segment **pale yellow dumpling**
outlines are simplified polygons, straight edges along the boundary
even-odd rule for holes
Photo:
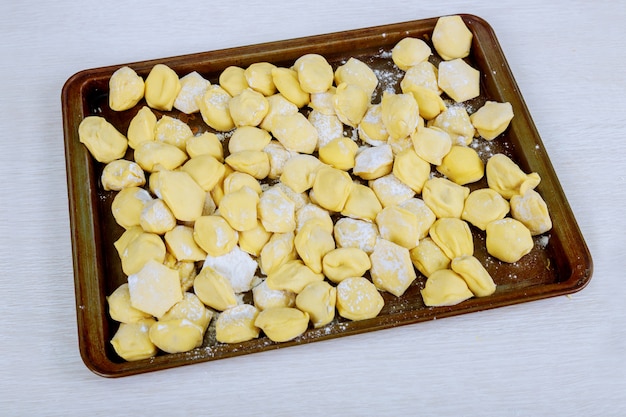
[[[480,92],[480,75],[479,71],[473,68],[462,59],[458,58],[450,61],[444,61],[439,64],[438,79],[438,83],[440,87],[447,95],[458,103],[466,101],[479,96]]]
[[[536,173],[527,174],[522,171],[518,165],[507,156],[503,154],[496,154],[489,159],[486,165],[486,175],[489,188],[495,190],[505,198],[509,199],[515,195],[524,195],[526,191],[534,189],[540,182],[540,176]]]
[[[147,232],[162,235],[171,230],[176,226],[176,219],[170,209],[162,199],[153,199],[145,204],[140,216],[140,226]]]
[[[532,250],[534,244],[530,230],[521,222],[512,218],[506,218],[494,221],[488,224],[486,228],[486,244],[488,253],[504,262],[513,263],[518,261]]]
[[[181,89],[181,84],[178,76],[174,70],[163,64],[156,64],[151,70],[145,81],[145,91],[144,96],[147,103],[153,109],[169,111],[173,108],[173,104]]]
[[[455,305],[468,299],[473,297],[473,293],[469,289],[465,281],[460,275],[449,269],[442,269],[432,273],[426,281],[425,287],[421,291],[422,298],[426,306],[448,306]]]
[[[184,113],[189,114],[195,113],[199,111],[198,101],[204,94],[210,85],[210,81],[205,80],[198,72],[194,71],[180,78],[181,88],[173,104],[174,108]]]
[[[351,277],[344,280],[337,285],[337,300],[336,304],[339,315],[350,320],[356,321],[369,319],[378,316],[384,305],[384,299],[372,282],[362,277]]]
[[[127,361],[133,361],[151,358],[157,354],[158,350],[156,346],[150,341],[149,334],[150,327],[156,322],[153,318],[147,318],[140,321],[132,323],[121,323],[115,334],[111,340],[111,343],[117,355]]]
[[[329,89],[323,92],[316,93],[312,93],[310,96],[311,102],[310,100],[309,107],[315,111],[327,115],[336,115],[333,105],[332,100],[336,90],[336,87],[332,86]]]
[[[347,172],[327,166],[323,166],[317,171],[312,189],[318,204],[322,207],[332,212],[341,212],[350,193],[353,186],[352,180],[350,176]]]
[[[359,151],[355,158],[355,165],[353,169],[353,174],[358,176],[366,180],[370,180],[378,178],[388,174],[392,171],[394,158],[391,146],[385,144],[380,146],[371,147],[367,147]]]
[[[419,114],[423,119],[428,120],[434,119],[436,117],[442,112],[446,110],[446,106],[438,92],[423,86],[412,86],[410,91],[418,105],[419,110]]]
[[[350,57],[346,63],[338,67],[335,72],[335,84],[338,85],[345,83],[357,85],[361,88],[371,97],[378,85],[378,80],[375,73],[368,65],[354,57]]]
[[[259,202],[259,196],[255,190],[247,187],[244,187],[234,192],[225,194],[219,205],[220,214],[229,224],[236,231],[242,232],[254,229],[257,225],[257,206]]]
[[[382,109],[380,104],[374,104],[369,107],[358,126],[358,132],[359,138],[369,145],[376,146],[384,145],[387,142],[389,135],[383,122],[382,117]]]
[[[112,319],[122,323],[132,323],[140,321],[144,319],[153,317],[150,314],[135,308],[131,304],[129,288],[127,283],[123,283],[112,293],[107,297],[108,311]]]
[[[473,36],[461,17],[457,15],[445,16],[439,18],[433,30],[432,41],[436,51],[445,60],[449,60],[457,58],[464,58],[468,56],[470,51]]]
[[[279,141],[272,139],[262,150],[267,154],[270,165],[270,171],[268,174],[268,179],[279,179],[283,172],[285,165],[290,158],[297,153],[287,150]]]
[[[481,179],[484,175],[485,166],[477,152],[473,148],[457,145],[452,147],[446,156],[442,159],[442,163],[437,166],[436,170],[457,184],[463,185],[475,182]]]
[[[216,134],[209,132],[204,132],[202,134],[188,138],[186,142],[186,151],[190,158],[205,154],[211,155],[219,161],[223,163],[224,152],[222,144]]]
[[[401,81],[400,86],[403,93],[411,92],[416,86],[424,87],[433,91],[439,94],[441,93],[437,81],[438,70],[433,64],[428,61],[424,61],[409,68],[405,73]]]
[[[332,250],[324,255],[322,265],[324,275],[334,283],[338,283],[349,277],[362,276],[371,268],[371,262],[367,253],[358,248],[341,247]]]
[[[398,94],[384,92],[381,102],[381,117],[387,132],[391,138],[405,138],[412,134],[418,126],[419,118],[419,111],[418,104],[413,95],[404,93]]]
[[[415,195],[414,191],[392,174],[387,175],[370,181],[369,185],[376,195],[383,207],[386,207],[402,203],[402,202],[411,198]]]
[[[509,213],[509,202],[498,193],[490,188],[484,188],[472,191],[466,199],[461,218],[470,223],[481,230],[485,230],[487,224],[492,221],[504,218]]]
[[[442,250],[448,258],[453,259],[459,256],[468,255],[473,255],[474,251],[473,237],[470,228],[466,222],[457,218],[442,218],[435,221],[430,229],[429,234],[431,238]]]
[[[449,152],[452,146],[452,140],[449,134],[445,131],[436,127],[424,127],[418,129],[410,135],[413,142],[414,149],[418,156],[424,160],[434,165],[440,165],[443,159]]]
[[[267,114],[259,126],[261,128],[269,132],[273,131],[274,127],[274,117],[282,115],[293,115],[299,112],[298,106],[286,99],[282,94],[278,93],[267,97],[269,109]]]
[[[127,110],[135,106],[144,96],[144,79],[136,73],[133,69],[127,66],[123,66],[115,71],[112,75],[109,81],[109,106],[112,110],[119,111]]]
[[[281,182],[291,188],[294,192],[299,193],[306,191],[313,186],[317,171],[324,165],[316,157],[309,155],[295,155],[287,161],[283,167],[283,171],[280,177]]]
[[[334,224],[329,211],[313,203],[308,203],[296,210],[296,231],[300,231],[307,222],[315,222],[319,228],[332,234],[333,232]]]
[[[435,242],[431,238],[427,237],[420,240],[418,246],[410,250],[410,257],[412,262],[416,269],[426,277],[428,277],[435,271],[449,268],[451,260]]]
[[[136,273],[142,269],[148,261],[155,261],[159,263],[163,263],[166,256],[166,248],[161,237],[153,233],[142,232],[131,241],[124,249],[120,257],[121,261],[122,271],[127,275],[131,275]]]
[[[401,208],[409,211],[417,218],[417,235],[420,240],[427,237],[431,226],[436,221],[436,216],[430,208],[426,205],[422,199],[416,197],[405,200],[397,205]]]
[[[210,191],[224,178],[225,170],[225,166],[214,157],[208,154],[202,154],[190,159],[183,165],[181,169],[189,174],[204,191]]]
[[[303,90],[298,79],[298,74],[295,70],[287,68],[274,68],[271,72],[273,81],[278,91],[288,100],[293,103],[299,108],[301,108],[308,104],[310,100],[310,94]]]
[[[258,262],[261,270],[265,275],[269,275],[276,270],[283,264],[297,258],[297,253],[295,249],[294,242],[295,235],[294,232],[289,232],[285,233],[273,233],[266,245],[262,248]]]
[[[528,190],[523,196],[517,195],[513,196],[510,201],[511,213],[512,217],[521,222],[529,229],[532,235],[538,235],[549,231],[552,227],[552,223],[546,202],[544,200],[539,193],[533,190]]]
[[[176,218],[181,221],[194,221],[201,216],[203,210],[206,197],[206,193],[188,173],[183,171],[166,171],[159,172],[159,188],[161,196]]]
[[[254,324],[259,312],[256,307],[248,304],[242,304],[228,309],[220,313],[216,321],[216,338],[218,342],[225,343],[238,343],[258,338],[261,330]]]
[[[399,41],[392,50],[392,60],[400,69],[406,71],[411,67],[427,60],[432,53],[430,47],[423,40],[410,37],[406,37]]]
[[[319,148],[319,157],[320,161],[335,168],[346,171],[352,169],[355,165],[355,159],[358,148],[357,143],[348,137],[339,137]]]
[[[188,158],[187,154],[176,146],[165,142],[147,141],[142,143],[135,149],[134,156],[135,161],[144,171],[153,172],[163,170],[174,170],[182,165]]]
[[[255,191],[259,195],[263,192],[260,184],[258,180],[251,175],[243,172],[233,171],[226,176],[223,181],[222,186],[223,191],[224,195],[235,192],[245,187],[249,188]]]
[[[150,340],[161,350],[168,353],[172,353],[187,352],[198,347],[202,344],[204,333],[203,329],[196,324],[186,319],[170,319],[168,320],[160,320],[151,327],[149,332]]]
[[[140,221],[141,213],[148,202],[152,201],[152,197],[150,195],[145,189],[138,187],[126,187],[119,191],[114,198],[111,207],[112,214],[116,222],[125,229],[135,226],[140,225]]]
[[[324,280],[324,275],[320,273],[316,273],[312,270],[300,260],[291,260],[282,264],[276,269],[268,274],[266,280],[267,284],[270,289],[283,290],[290,291],[297,294],[301,292],[307,285],[313,282]]]
[[[411,148],[397,154],[394,160],[392,172],[394,176],[409,187],[416,193],[421,193],[424,183],[429,179],[431,171],[431,164],[419,157],[413,148]]]
[[[210,267],[204,267],[195,278],[193,286],[195,293],[202,302],[209,307],[219,311],[223,311],[239,304],[230,281]]]
[[[232,96],[236,96],[244,90],[249,87],[245,75],[245,71],[243,68],[236,66],[229,66],[223,70],[220,74],[218,81],[220,86],[225,90]]]
[[[488,271],[485,268],[478,259],[473,256],[465,255],[453,259],[451,263],[451,269],[463,278],[474,295],[478,297],[482,297],[490,295],[494,293],[496,289],[496,285]]]
[[[135,308],[159,318],[164,314],[175,304],[183,299],[183,296],[178,272],[170,268],[155,260],[151,259],[137,272],[128,276],[128,280],[131,305]]]
[[[269,289],[266,280],[262,280],[259,284],[255,286],[252,290],[254,304],[259,310],[263,310],[274,307],[291,307],[295,306],[296,294],[289,291]]]
[[[229,156],[225,158],[225,163],[231,166],[234,170],[248,174],[259,180],[266,178],[269,173],[270,169],[269,157],[264,151],[248,150],[231,153]]]
[[[336,91],[333,97],[333,104],[335,112],[340,121],[349,126],[356,128],[359,124],[364,116],[370,104],[370,98],[364,90],[357,86],[352,84],[343,83],[337,86]]]
[[[253,126],[241,126],[234,130],[229,140],[228,145],[229,153],[235,153],[241,151],[249,151],[247,150],[262,151],[270,143],[271,139],[270,133],[263,129]]]
[[[85,145],[92,156],[99,162],[106,163],[122,158],[125,154],[128,147],[128,141],[125,136],[118,131],[112,124],[102,117],[98,116],[87,116],[81,121],[78,129],[79,137],[79,141]]]
[[[470,120],[480,135],[482,137],[487,140],[491,140],[495,138],[506,130],[514,116],[511,104],[507,102],[502,103],[491,101],[487,101],[483,106],[470,116]]]
[[[250,88],[244,90],[236,96],[232,97],[228,103],[228,108],[233,122],[236,127],[247,126],[256,126],[260,124],[267,114],[269,110],[269,105],[264,95]]]
[[[379,235],[377,227],[375,224],[369,221],[349,218],[345,217],[340,219],[335,223],[334,232],[335,241],[338,247],[349,247],[358,248],[369,254],[373,251],[377,239]]]
[[[129,244],[137,237],[144,232],[141,226],[137,225],[127,228],[122,234],[114,243],[114,246],[120,257],[121,257],[124,251]]]
[[[335,242],[333,238],[332,233],[319,227],[315,221],[309,221],[295,234],[294,244],[297,252],[300,258],[314,273],[322,273],[322,259],[327,253],[335,248]]]
[[[315,328],[321,327],[329,323],[334,319],[336,302],[336,288],[332,286],[326,281],[317,281],[306,286],[297,296],[295,302],[298,309],[308,314],[311,321]]]
[[[255,62],[247,67],[244,72],[244,75],[249,87],[265,96],[270,96],[277,92],[272,75],[272,70],[276,68],[275,65],[268,62]]]
[[[317,54],[306,54],[295,60],[293,67],[297,73],[299,82],[303,91],[310,93],[322,93],[328,90],[332,86],[334,79],[334,71],[324,56]]]
[[[313,110],[309,113],[308,118],[309,122],[314,126],[318,133],[318,143],[317,147],[321,148],[329,144],[332,140],[344,137],[344,125],[335,114],[328,115],[315,110]]]
[[[216,215],[210,215],[197,218],[194,224],[194,239],[198,245],[208,254],[215,256],[223,255],[233,249],[237,242],[238,236],[236,232],[223,217]]]
[[[384,208],[376,217],[376,222],[381,237],[406,248],[410,250],[419,244],[420,235],[419,226],[417,216],[410,211],[397,205],[392,205]]]
[[[255,257],[260,256],[261,251],[272,236],[272,233],[266,230],[263,226],[261,222],[257,219],[255,227],[248,230],[239,232],[238,243],[239,247],[244,251]]]
[[[375,192],[369,187],[355,182],[349,194],[341,214],[348,217],[370,221],[374,221],[377,215],[383,208]]]
[[[127,132],[128,146],[135,150],[141,143],[148,141],[155,141],[155,129],[157,121],[156,116],[148,106],[142,106],[142,107],[131,120]]]
[[[179,261],[202,261],[206,256],[206,252],[198,246],[193,237],[193,228],[188,226],[179,225],[164,234],[164,240],[168,251]]]
[[[444,218],[449,217],[460,218],[462,214],[465,202],[470,192],[470,188],[459,185],[447,179],[439,177],[434,177],[425,182],[422,192],[422,197],[427,206],[433,211],[438,218]]]
[[[297,113],[286,115],[278,115],[274,116],[272,124],[272,133],[277,140],[287,149],[293,151],[306,154],[310,154],[314,152],[317,146],[318,140],[318,133],[315,128],[302,113]]]
[[[207,89],[203,96],[198,102],[202,118],[207,125],[218,131],[231,131],[235,126],[229,110],[229,103],[232,97],[227,91],[218,85],[210,85]]]
[[[255,320],[255,325],[261,329],[269,339],[275,342],[285,342],[293,339],[299,336],[305,332],[308,326],[309,320],[309,314],[298,309],[289,307],[272,307],[264,310],[260,312]]]
[[[258,216],[265,229],[270,232],[279,233],[293,232],[296,226],[295,217],[295,204],[280,187],[274,186],[262,192],[258,204]]]
[[[382,238],[378,238],[373,251],[370,255],[371,265],[370,273],[374,284],[378,289],[389,292],[398,297],[402,295],[416,278],[416,274],[411,261],[408,249]]]
[[[124,159],[120,159],[108,163],[103,169],[101,176],[101,182],[104,190],[111,190],[118,191],[123,188],[137,186],[135,187],[140,187],[144,185],[146,181],[144,172],[137,163]]]
[[[458,105],[454,105],[449,107],[428,123],[428,127],[436,127],[446,132],[450,135],[453,144],[458,145],[470,145],[474,137],[475,129],[472,124],[468,113],[464,106]]]

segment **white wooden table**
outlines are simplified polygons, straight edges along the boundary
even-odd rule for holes
[[[495,0],[482,2],[444,1],[423,2],[394,0],[377,3],[358,1],[220,2],[181,1],[65,2],[11,2],[0,7],[0,274],[0,415],[217,415],[221,416],[368,415],[534,416],[543,415],[626,416],[626,281],[624,275],[626,239],[626,95],[626,8],[622,2],[524,1]],[[82,69],[451,14],[472,13],[485,18],[494,28],[594,258],[594,275],[588,287],[576,294],[341,339],[119,379],[104,379],[90,372],[81,361],[78,349],[60,100],[61,87],[67,78]]]

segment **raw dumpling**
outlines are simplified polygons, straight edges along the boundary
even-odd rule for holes
[[[422,298],[426,306],[448,306],[455,305],[474,296],[469,289],[465,281],[460,275],[449,269],[442,269],[432,273],[426,281],[425,287],[421,291]]]
[[[513,196],[510,201],[511,213],[512,217],[521,222],[529,229],[532,235],[538,235],[547,232],[552,228],[552,223],[547,206],[540,194],[533,190],[528,190],[523,196],[519,195]]]
[[[371,265],[370,273],[374,284],[378,289],[389,292],[397,297],[401,296],[415,279],[416,275],[415,271],[411,262],[409,250],[385,239],[378,238],[373,251],[370,255]]]
[[[453,259],[451,263],[451,269],[462,277],[466,282],[469,288],[475,296],[482,297],[490,295],[494,293],[496,289],[496,285],[494,282],[492,277],[478,259],[473,256],[465,255]]]
[[[453,259],[459,256],[468,255],[473,255],[474,249],[473,239],[471,231],[467,223],[457,218],[441,218],[434,223],[429,232],[431,239],[441,248],[448,258]]]
[[[498,193],[490,188],[485,188],[472,191],[466,199],[461,218],[483,231],[491,221],[502,219],[509,213],[509,202]]]
[[[337,285],[337,300],[336,305],[339,315],[352,321],[363,320],[376,317],[381,311],[384,304],[384,299],[372,282],[362,277],[351,277],[344,280]]]
[[[534,245],[531,233],[527,227],[519,221],[512,218],[504,218],[504,219],[493,221],[486,226],[486,246],[489,254],[505,262],[512,263],[516,262],[531,251]]]

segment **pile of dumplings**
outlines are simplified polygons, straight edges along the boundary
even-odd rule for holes
[[[516,262],[533,249],[533,236],[548,231],[552,226],[545,202],[535,190],[541,178],[535,173],[527,174],[505,154],[494,154],[485,164],[471,144],[476,140],[494,140],[504,133],[513,117],[511,104],[489,101],[470,115],[463,103],[480,95],[480,74],[464,60],[469,54],[473,36],[459,16],[445,16],[438,20],[430,40],[441,60],[437,67],[429,61],[434,52],[424,40],[406,37],[391,49],[392,63],[404,73],[397,92],[384,90],[378,103],[371,102],[381,84],[375,72],[362,61],[351,57],[334,69],[321,54],[304,54],[288,68],[261,61],[246,68],[227,67],[214,85],[195,71],[182,77],[164,64],[155,64],[145,80],[127,66],[116,70],[110,78],[109,105],[113,111],[128,111],[143,102],[124,135],[101,116],[87,116],[78,127],[80,140],[103,167],[101,179],[103,189],[116,192],[111,213],[124,232],[115,243],[127,281],[108,296],[109,316],[121,323],[111,342],[119,357],[131,361],[153,357],[160,351],[171,353],[188,351],[201,346],[211,322],[218,343],[241,343],[264,335],[274,342],[293,340],[310,327],[325,327],[339,316],[352,321],[375,318],[384,307],[383,291],[400,298],[420,274],[427,278],[421,292],[425,306],[446,306],[493,294],[497,285],[474,254],[472,227],[485,232],[488,253],[504,262]],[[186,114],[199,113],[207,129],[196,134],[170,110]],[[488,187],[471,191],[469,186],[486,176]],[[252,293],[252,302],[244,302],[243,294]],[[133,159],[124,159],[131,147]]]

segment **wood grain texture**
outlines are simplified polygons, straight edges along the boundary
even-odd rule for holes
[[[586,415],[617,416],[626,414],[626,323],[624,272],[626,164],[625,118],[626,64],[626,9],[618,2],[487,1],[473,7],[462,1],[421,2],[390,0],[383,5],[353,1],[291,1],[284,4],[251,0],[233,3],[139,1],[135,2],[47,2],[35,7],[24,2],[5,5],[0,16],[0,125],[3,135],[0,157],[0,334],[2,338],[0,361],[0,408],[3,415],[273,415],[494,415]],[[297,347],[114,380],[99,378],[84,366],[78,353],[60,100],[61,87],[67,78],[82,69],[463,12],[479,15],[493,26],[594,258],[594,275],[588,287],[570,297],[561,297]]]

